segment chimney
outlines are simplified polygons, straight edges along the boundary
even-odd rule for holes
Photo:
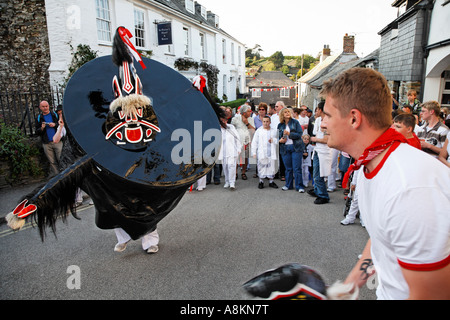
[[[354,54],[354,36],[350,36],[347,34],[346,33],[343,39],[343,53]]]
[[[324,61],[325,59],[331,55],[329,45],[324,45],[320,62]]]

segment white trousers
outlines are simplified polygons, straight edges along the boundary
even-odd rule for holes
[[[228,184],[233,186],[235,185],[236,177],[236,163],[232,163],[230,164],[224,163],[223,166],[223,170],[225,179],[225,183],[229,183]]]
[[[159,241],[159,235],[156,228],[155,230],[154,230],[154,231],[147,234],[142,237],[142,247],[145,251],[146,250],[152,246],[154,246],[158,245]],[[125,243],[131,240],[131,238],[126,231],[121,228],[115,228],[115,233],[118,240],[118,243]]]
[[[354,190],[353,195],[350,207],[347,215],[350,220],[353,221],[356,219],[356,216],[359,210],[358,201],[358,196],[357,189]]]
[[[335,189],[336,189],[336,184],[337,170],[338,162],[339,150],[335,149],[332,149],[331,153],[332,155],[331,161],[332,159],[331,166],[331,173],[328,177],[328,188]]]

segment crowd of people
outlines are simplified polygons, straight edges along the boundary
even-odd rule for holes
[[[223,107],[228,118],[222,120],[228,125],[226,129],[222,128],[223,139],[220,154],[212,171],[198,181],[196,190],[201,191],[213,181],[216,185],[221,184],[220,177],[225,176],[224,188],[236,189],[236,179],[248,180],[247,172],[251,164],[255,164],[255,172],[252,178],[258,178],[256,185],[259,189],[265,188],[265,180],[269,180],[268,187],[279,188],[275,180],[281,180],[281,191],[294,190],[303,194],[306,188],[310,187],[307,193],[315,198],[314,204],[324,204],[330,201],[329,193],[343,187],[343,193],[347,195],[351,188],[355,189],[355,183],[343,186],[340,183],[349,166],[354,160],[346,153],[327,146],[328,136],[321,127],[324,102],[317,104],[314,114],[307,106],[296,107],[286,106],[282,100],[272,104],[262,102],[255,106],[248,102],[234,110],[229,107]],[[405,136],[410,144],[437,158],[450,168],[450,154],[449,135],[450,115],[448,108],[440,108],[439,102],[433,101],[419,103],[415,89],[407,92],[408,101],[401,105],[393,96],[392,111],[392,127]],[[358,205],[353,205],[351,212],[340,224],[346,225],[354,223]],[[353,202],[357,203],[357,198],[354,192]]]

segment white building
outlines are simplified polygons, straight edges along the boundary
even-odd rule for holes
[[[427,44],[425,48],[426,66],[424,77],[424,86],[423,101],[436,100],[440,102],[442,106],[450,107],[450,2],[446,0],[436,0],[430,18],[429,32]]]
[[[217,95],[220,99],[226,94],[228,101],[236,99],[236,92],[245,92],[245,45],[225,32],[220,27],[219,16],[209,11],[202,5],[191,0],[45,0],[51,63],[49,68],[50,80],[51,85],[62,84],[67,74],[68,67],[72,59],[72,55],[79,44],[88,45],[101,56],[112,54],[112,40],[117,27],[123,26],[130,30],[133,35],[131,39],[138,50],[146,52],[151,51],[151,58],[173,68],[175,60],[179,58],[188,58],[198,63],[203,62],[216,66],[220,71],[218,76]],[[158,23],[169,22],[171,26],[172,45],[158,45]],[[200,71],[192,69],[187,71],[179,71],[191,80]]]

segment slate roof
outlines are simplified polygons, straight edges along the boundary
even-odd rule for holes
[[[361,59],[355,55],[355,58],[348,60],[349,56],[342,53],[340,55],[330,56],[320,63],[306,74],[297,81],[303,83],[308,83],[312,88],[320,89],[324,81],[336,77],[340,73],[351,68],[365,65],[365,63],[372,61],[378,61],[379,49],[377,49],[365,57]]]
[[[255,88],[286,87],[294,86],[296,84],[292,80],[288,78],[285,74],[280,71],[263,71],[254,79],[247,81],[247,86],[250,88]]]

